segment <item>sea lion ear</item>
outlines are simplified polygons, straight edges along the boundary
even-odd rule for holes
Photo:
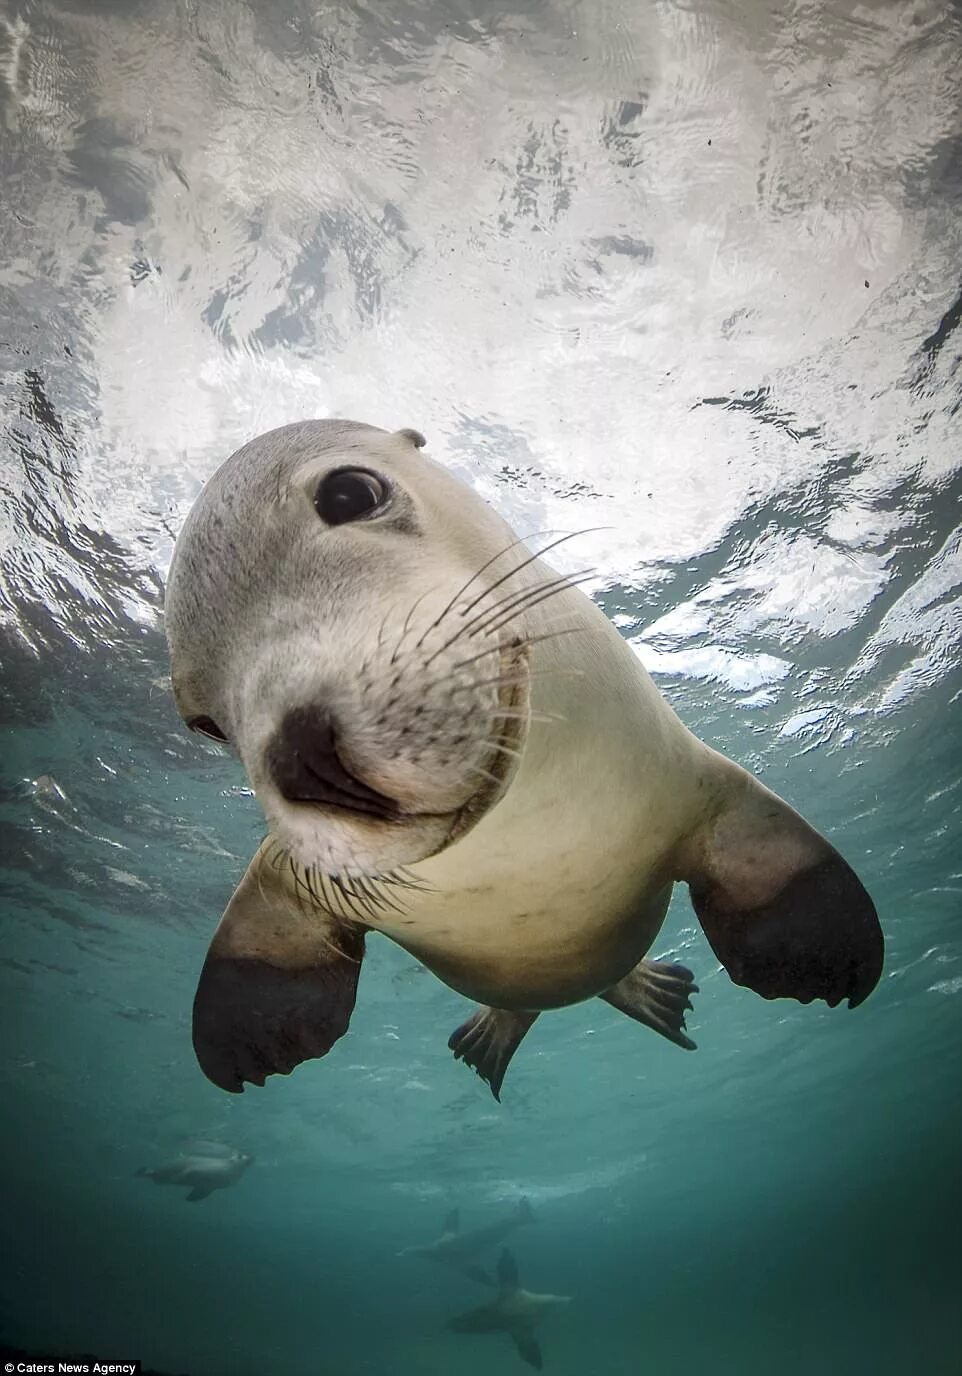
[[[729,775],[721,806],[691,840],[680,876],[688,881],[693,905],[710,945],[734,981],[770,999],[788,996],[806,1004],[819,997],[833,1008],[847,997],[851,1009],[863,1002],[877,985],[883,966],[884,942],[875,907],[857,876],[836,850],[796,812],[747,773],[726,760]]]
[[[412,428],[402,428],[395,433],[409,441],[417,449],[425,448],[427,442],[424,436],[418,431]]]
[[[349,1027],[364,950],[364,928],[314,908],[304,911],[286,890],[268,857],[268,841],[259,849],[230,902],[211,943],[195,997],[193,1015],[193,1044],[201,1069],[215,1085],[230,1092],[242,1092],[246,1081],[261,1086],[272,1073],[288,1074],[303,1061],[324,1056]]]

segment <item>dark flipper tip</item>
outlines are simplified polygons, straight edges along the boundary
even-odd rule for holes
[[[878,984],[883,967],[884,942],[875,907],[861,882],[843,859],[834,852],[819,863],[797,874],[768,904],[743,911],[714,904],[711,891],[692,894],[695,906],[711,946],[735,983],[748,987],[769,1000],[788,996],[806,1004],[820,998],[833,1008],[847,998],[849,1009],[861,1005]]]
[[[258,959],[210,956],[205,964],[194,1001],[193,1042],[198,1061],[206,1076],[221,1089],[233,1093],[242,1093],[245,1081],[262,1087],[270,1074],[289,1074],[300,1062],[325,1055],[348,1026],[354,1002],[359,964],[350,962],[300,969],[285,969]]]
[[[509,1063],[518,1046],[537,1015],[488,1008],[482,1008],[454,1031],[447,1044],[457,1060],[464,1060],[488,1084],[494,1098],[500,1104],[500,1092]]]
[[[644,959],[629,974],[600,997],[635,1020],[657,1032],[675,1045],[688,1051],[697,1050],[696,1044],[686,1033],[685,1011],[692,1008],[690,996],[698,992],[692,973],[688,968],[673,962],[660,962]]]
[[[519,1354],[526,1363],[539,1371],[543,1368],[543,1360],[539,1344],[530,1328],[526,1327],[519,1327],[510,1330]]]

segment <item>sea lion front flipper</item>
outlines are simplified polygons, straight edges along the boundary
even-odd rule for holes
[[[696,1050],[696,1045],[685,1033],[685,1012],[692,1009],[690,996],[698,992],[692,972],[680,964],[642,960],[619,982],[600,995],[603,1000],[640,1023],[652,1029],[684,1050]]]
[[[230,1092],[242,1092],[245,1081],[262,1086],[271,1073],[287,1074],[305,1060],[324,1056],[349,1027],[364,950],[364,928],[336,917],[311,903],[301,906],[286,888],[262,845],[235,892],[210,945],[193,1004],[193,1045],[202,1070],[213,1083]]]
[[[198,1202],[208,1197],[212,1192],[212,1187],[200,1186],[194,1186],[185,1197],[186,1202]]]
[[[509,1062],[523,1038],[537,1017],[537,1013],[519,1012],[483,1007],[454,1031],[447,1043],[457,1060],[462,1060],[487,1082],[496,1100],[500,1103],[500,1091]]]
[[[727,776],[717,809],[687,845],[680,876],[688,881],[692,902],[708,941],[733,980],[768,998],[791,997],[805,1003],[821,997],[833,1008],[846,996],[852,1009],[869,996],[881,976],[884,951],[883,936],[871,898],[849,865],[801,816],[749,774],[725,760]]]
[[[522,1359],[528,1364],[541,1371],[543,1363],[540,1347],[531,1327],[526,1324],[516,1324],[508,1330]]]

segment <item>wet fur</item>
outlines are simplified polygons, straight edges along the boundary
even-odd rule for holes
[[[881,932],[869,896],[831,846],[781,800],[686,730],[616,629],[579,589],[526,549],[495,512],[415,446],[410,436],[332,420],[287,427],[253,441],[223,466],[191,513],[174,555],[166,611],[175,693],[182,715],[209,714],[230,735],[263,806],[270,831],[215,936],[198,994],[194,1041],[209,1074],[228,1088],[282,1070],[328,1050],[350,1019],[366,928],[381,931],[413,954],[452,988],[490,1009],[537,1013],[621,988],[658,937],[674,882],[686,880],[709,939],[734,976],[766,996],[863,1000],[882,970]],[[333,710],[339,723],[338,756],[356,777],[396,803],[392,816],[378,818],[284,801],[265,767],[266,745],[283,714],[312,702]],[[378,520],[325,529],[313,508],[313,492],[325,471],[353,463],[383,474],[395,496]],[[656,1025],[643,1009],[624,1009],[639,1022]]]

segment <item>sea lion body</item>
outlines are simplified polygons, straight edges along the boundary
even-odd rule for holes
[[[450,1321],[448,1327],[451,1331],[469,1334],[503,1332],[510,1336],[521,1358],[528,1364],[540,1370],[544,1363],[535,1330],[536,1324],[549,1312],[568,1305],[572,1297],[528,1291],[520,1286],[517,1265],[511,1253],[504,1248],[497,1264],[497,1296],[494,1302],[463,1314]]]
[[[400,918],[386,913],[376,924],[458,992],[479,1003],[514,1009],[547,1010],[593,997],[625,975],[649,951],[662,925],[671,891],[670,858],[680,834],[690,831],[709,803],[708,788],[698,786],[699,764],[707,750],[674,717],[632,652],[600,611],[575,589],[551,601],[543,619],[577,628],[579,633],[537,646],[532,655],[531,707],[553,719],[532,724],[518,771],[504,799],[456,844],[411,868],[429,886]],[[667,777],[680,784],[666,796]],[[532,567],[542,579],[551,575],[537,564]]]
[[[494,1223],[463,1232],[460,1227],[460,1210],[451,1210],[445,1219],[441,1234],[430,1243],[409,1245],[400,1252],[398,1256],[416,1256],[437,1264],[456,1270],[485,1285],[495,1285],[494,1280],[475,1262],[479,1254],[504,1239],[517,1229],[534,1221],[534,1214],[527,1199],[522,1197],[516,1211]]]
[[[510,1056],[539,1012],[598,996],[687,1049],[683,1015],[695,988],[685,968],[645,960],[660,930],[675,881],[687,881],[705,933],[733,978],[767,997],[862,1001],[880,977],[883,941],[871,899],[838,853],[781,799],[685,728],[616,629],[579,589],[526,550],[508,526],[466,486],[420,452],[420,436],[329,420],[289,426],[253,441],[224,464],[196,502],[177,544],[166,595],[175,699],[187,722],[235,745],[264,810],[270,833],[241,883],[213,941],[195,1003],[195,1045],[207,1075],[231,1090],[326,1052],[348,1026],[367,930],[382,931],[482,1009],[451,1037],[451,1047],[498,1091]]]
[[[216,1157],[201,1155],[179,1157],[156,1168],[143,1168],[136,1173],[140,1176],[150,1179],[156,1184],[187,1187],[189,1192],[186,1197],[189,1202],[196,1202],[206,1197],[215,1190],[229,1187],[237,1182],[254,1159],[249,1153],[233,1152],[226,1156]]]

